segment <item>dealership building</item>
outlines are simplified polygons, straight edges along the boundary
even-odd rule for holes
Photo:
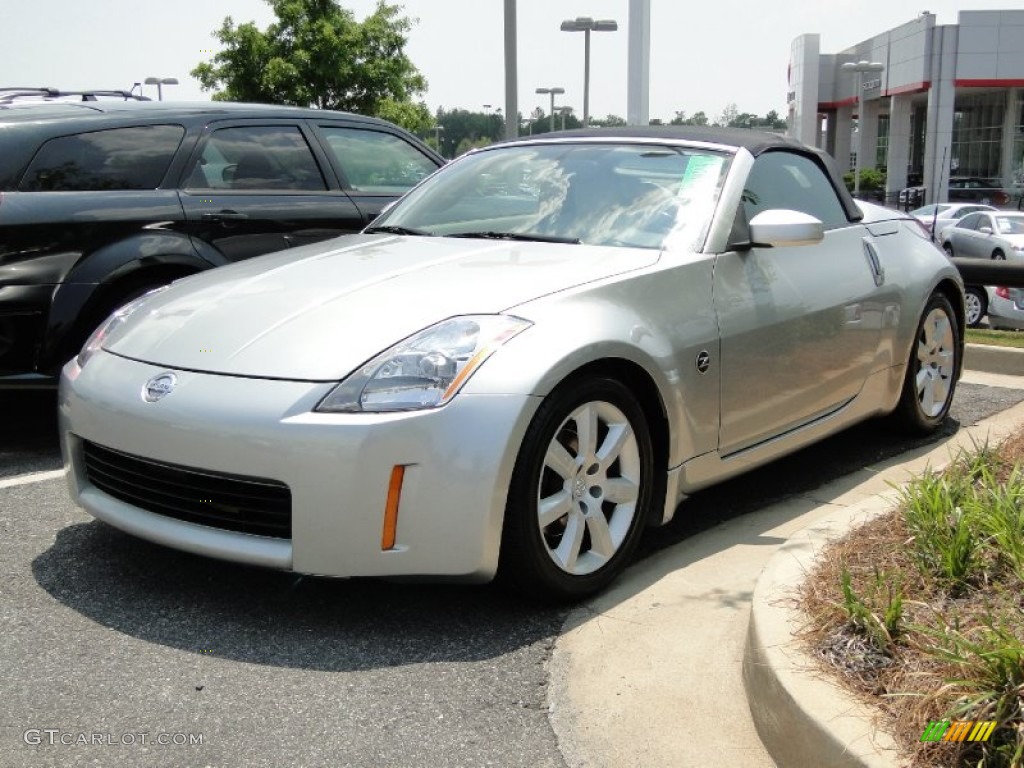
[[[821,53],[819,34],[804,34],[792,42],[789,75],[789,133],[803,142],[827,149],[844,171],[852,169],[859,154],[861,167],[887,170],[886,192],[889,196],[908,186],[922,184],[927,188],[926,202],[946,200],[950,175],[998,180],[1003,187],[1019,192],[1024,184],[1024,10],[959,12],[957,24],[938,25],[934,14],[924,12],[914,20],[836,53]]]

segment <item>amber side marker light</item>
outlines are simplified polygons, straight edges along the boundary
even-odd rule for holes
[[[381,546],[382,550],[390,550],[395,548],[398,514],[405,469],[404,465],[395,465],[391,473],[384,515]]]

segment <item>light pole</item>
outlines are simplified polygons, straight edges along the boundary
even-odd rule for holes
[[[561,114],[561,130],[564,131],[566,130],[566,116],[574,111],[571,106],[561,106],[558,110]]]
[[[437,147],[437,152],[443,156],[440,141],[440,132],[445,130],[444,126],[438,124],[434,125],[435,143]]]
[[[176,78],[170,77],[163,78],[151,77],[147,77],[144,82],[151,85],[157,85],[158,91],[158,100],[162,102],[162,85],[176,85],[180,83]]]
[[[549,112],[550,128],[551,132],[555,132],[554,114],[555,108],[554,103],[556,94],[564,94],[566,90],[562,87],[552,87],[550,88],[537,88],[535,92],[538,94],[550,94],[550,114]]]
[[[575,32],[583,31],[585,35],[584,97],[583,102],[583,127],[587,126],[589,122],[589,90],[590,68],[590,31],[616,31],[618,27],[616,20],[595,20],[589,17],[577,17],[576,19],[561,21],[560,31]]]
[[[843,71],[856,73],[858,104],[858,137],[854,176],[854,197],[859,197],[860,191],[860,170],[865,149],[866,103],[864,92],[864,73],[880,72],[885,69],[883,63],[862,60],[858,62],[847,62],[840,65]]]

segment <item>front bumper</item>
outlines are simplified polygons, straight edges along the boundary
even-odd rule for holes
[[[54,386],[57,378],[36,373],[36,369],[54,286],[50,285],[0,285],[0,389],[45,386]]]
[[[178,382],[173,392],[154,404],[143,401],[142,388],[149,379],[169,370],[100,352],[81,370],[73,360],[62,372],[59,401],[62,449],[72,498],[95,517],[130,533],[167,546],[228,560],[328,576],[443,576],[475,581],[489,580],[496,570],[507,488],[520,442],[540,400],[529,396],[460,394],[443,408],[397,414],[320,414],[311,411],[333,384],[251,379],[175,370]],[[223,530],[167,517],[112,497],[89,482],[84,466],[83,441],[154,461],[229,474],[272,479],[288,485],[292,500],[292,534],[289,540]],[[382,527],[392,467],[405,466],[394,549],[382,550]]]

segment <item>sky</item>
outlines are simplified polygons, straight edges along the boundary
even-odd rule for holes
[[[763,115],[771,110],[786,115],[787,69],[792,40],[803,33],[819,33],[822,53],[835,53],[917,17],[925,9],[937,15],[939,25],[956,23],[959,10],[1020,9],[1019,0],[651,0],[650,116],[668,121],[680,109],[690,115],[703,110],[713,121],[731,103],[740,111]],[[262,29],[274,20],[269,6],[262,0],[180,0],[160,3],[149,0],[0,0],[0,29],[5,30],[0,51],[0,86],[49,86],[67,89],[128,88],[147,77],[176,77],[181,84],[163,87],[165,100],[209,100],[189,73],[199,62],[211,58],[219,42],[211,35],[229,15],[238,23],[253,21]],[[535,94],[537,87],[564,87],[567,94],[557,97],[556,106],[569,105],[582,116],[584,53],[584,34],[560,32],[560,21],[581,16],[618,20],[619,31],[592,33],[590,110],[591,116],[626,115],[627,26],[629,0],[518,0],[518,108],[524,116],[537,106],[548,109],[549,97]],[[504,106],[503,0],[392,0],[417,22],[409,35],[407,54],[429,82],[424,99],[433,112],[439,107],[484,111],[483,105]],[[339,0],[361,20],[374,9],[377,0]],[[145,94],[156,97],[155,86],[145,86]]]

